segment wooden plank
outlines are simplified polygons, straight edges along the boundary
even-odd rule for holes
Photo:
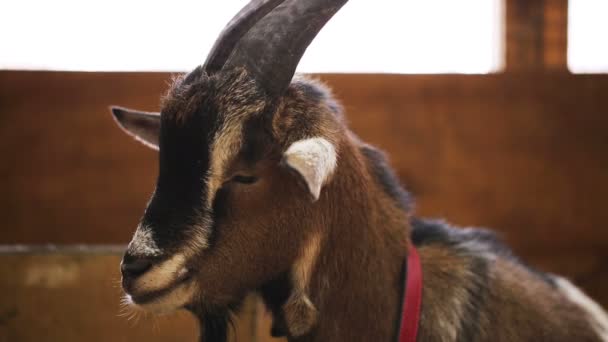
[[[119,278],[118,266],[120,257],[115,248],[107,249],[95,247],[87,252],[87,248],[26,251],[13,252],[4,247],[0,254],[0,292],[6,295],[0,297],[0,341],[60,341],[64,342],[79,341],[195,341],[198,328],[190,315],[184,312],[161,316],[141,315],[130,318],[119,304],[122,293],[118,284]],[[590,290],[606,304],[605,289],[608,284],[608,271],[604,266],[605,258],[597,258],[591,253],[574,255],[566,253],[538,260],[540,266],[551,266],[557,260],[567,266],[569,273],[582,275]],[[274,339],[269,336],[271,321],[270,315],[256,297],[250,297],[235,322],[230,341],[273,342],[284,342],[284,339]]]
[[[545,48],[544,49],[544,63],[546,69],[568,71],[567,53],[568,47],[568,0],[545,0],[544,15],[544,29],[543,36]]]
[[[142,314],[131,317],[119,304],[122,293],[119,284],[120,276],[118,270],[120,256],[112,251],[60,250],[29,253],[0,253],[0,292],[4,294],[0,301],[0,341],[149,341],[194,341],[198,335],[198,327],[189,313],[183,312],[161,316]],[[257,319],[255,314],[259,307],[256,298],[252,297],[246,301],[241,313],[235,320],[235,329],[231,331],[231,341],[281,342],[269,337],[269,330],[262,331],[256,325],[267,326],[265,316]],[[251,337],[257,335],[257,340]]]
[[[603,207],[608,193],[608,98],[608,75],[573,75],[557,72],[486,75],[325,75],[321,78],[332,86],[344,105],[352,128],[363,138],[387,151],[400,177],[417,198],[417,213],[423,216],[444,217],[456,224],[486,226],[498,231],[521,256],[543,269],[571,276],[604,303],[608,304],[607,292],[602,290],[608,247],[608,211]],[[154,186],[156,171],[156,153],[134,142],[114,126],[106,107],[112,103],[149,110],[158,109],[159,96],[167,87],[170,74],[14,72],[0,72],[0,154],[4,157],[0,167],[0,213],[3,218],[0,243],[127,243]]]
[[[505,25],[506,37],[506,63],[505,67],[506,71],[529,70],[540,70],[543,66],[543,0],[506,0],[506,21]]]
[[[53,254],[0,254],[0,291],[5,295],[0,302],[0,336],[8,341],[140,341],[193,341],[197,335],[197,328],[194,320],[186,312],[161,319],[142,316],[136,324],[136,318],[121,317],[119,278],[118,267],[120,259],[119,255]]]
[[[506,71],[555,70],[562,71],[567,71],[567,48],[568,0],[506,0]]]

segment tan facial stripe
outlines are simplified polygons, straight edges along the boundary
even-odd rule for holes
[[[210,167],[208,175],[208,180],[207,205],[211,207],[217,191],[221,186],[224,180],[224,174],[227,166],[237,154],[242,145],[242,136],[241,132],[242,126],[242,122],[230,123],[224,126],[225,128],[220,131],[216,135],[212,149]]]
[[[242,146],[243,142],[242,132],[244,123],[247,119],[256,113],[256,110],[261,110],[262,106],[251,107],[252,111],[233,113],[216,133],[213,142],[210,161],[210,166],[207,178],[208,185],[207,200],[207,205],[211,207],[217,191],[223,183],[226,169],[230,162],[236,157]]]
[[[155,291],[164,289],[172,284],[179,275],[185,270],[184,266],[186,262],[186,257],[182,254],[176,254],[167,260],[155,266],[149,271],[136,280],[136,287],[138,291]]]
[[[183,253],[187,259],[191,259],[193,257],[198,253],[209,248],[209,238],[211,234],[211,229],[212,223],[210,218],[204,215],[199,212],[198,215],[200,221],[196,224],[190,227],[191,233],[189,237],[185,242]]]
[[[160,313],[171,312],[182,307],[191,301],[196,289],[194,281],[190,281],[180,285],[172,291],[164,296],[150,303],[139,305],[145,310],[156,313]]]

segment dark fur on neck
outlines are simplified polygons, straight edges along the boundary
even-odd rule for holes
[[[228,339],[229,327],[234,328],[232,317],[232,309],[214,309],[204,308],[200,306],[192,306],[187,308],[196,318],[199,324],[199,342],[227,342]]]

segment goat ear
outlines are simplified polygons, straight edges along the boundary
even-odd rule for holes
[[[284,163],[300,174],[306,183],[311,194],[315,201],[318,200],[322,186],[328,182],[336,167],[337,161],[336,151],[334,145],[324,138],[316,137],[295,141],[285,152],[283,158]]]
[[[155,113],[138,111],[112,105],[111,110],[114,118],[117,123],[125,132],[152,149],[158,150],[158,145],[160,129],[160,113]]]

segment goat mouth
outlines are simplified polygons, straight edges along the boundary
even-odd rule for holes
[[[189,270],[184,270],[175,280],[175,281],[165,288],[141,294],[129,294],[132,302],[138,305],[143,305],[150,304],[174,291],[175,289],[191,280],[193,276],[192,272]]]

